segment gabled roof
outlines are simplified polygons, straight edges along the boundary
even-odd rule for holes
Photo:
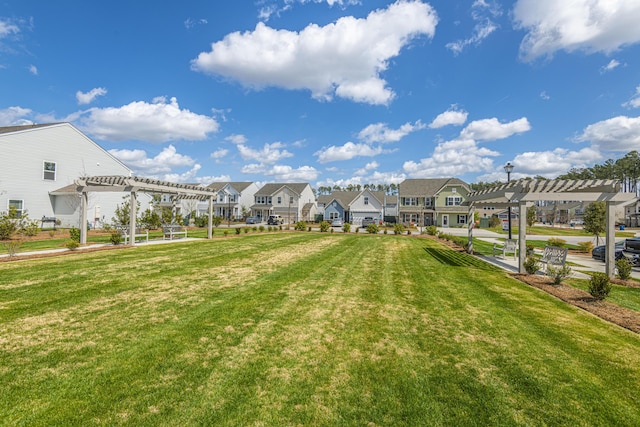
[[[456,186],[462,186],[468,190],[470,190],[468,184],[457,178],[434,178],[432,179],[405,179],[399,186],[400,190],[399,191],[401,197],[413,197],[434,196],[440,192],[445,187],[449,185]]]
[[[239,192],[243,191],[254,183],[252,182],[214,182],[206,187],[219,191],[228,185],[234,189]]]
[[[62,123],[49,123],[47,124],[34,124],[15,126],[0,127],[0,134],[16,132],[27,130],[57,125]]]
[[[322,195],[318,197],[318,203],[326,205],[335,200],[342,206],[346,207],[351,204],[360,196],[364,193],[367,192],[371,194],[382,204],[386,200],[387,204],[397,204],[398,197],[394,195],[385,195],[385,192],[381,191],[373,191],[367,189],[360,191],[334,191],[330,194],[326,195]]]
[[[311,186],[307,183],[270,183],[265,185],[256,192],[256,196],[271,196],[275,194],[279,191],[284,187],[288,188],[299,195],[304,191],[306,187]]]

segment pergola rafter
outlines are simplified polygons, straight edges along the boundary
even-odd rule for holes
[[[81,177],[75,181],[78,191],[82,197],[80,226],[81,234],[81,243],[86,245],[86,227],[88,194],[92,192],[128,192],[131,196],[131,206],[136,206],[136,194],[140,192],[152,194],[169,194],[173,200],[188,199],[194,200],[209,201],[208,238],[212,238],[213,222],[213,199],[217,197],[217,190],[197,185],[176,183],[141,177],[111,175],[109,176],[101,176]],[[135,235],[136,221],[136,209],[130,209],[130,236]],[[131,244],[135,245],[135,239],[129,239]]]
[[[583,201],[587,202],[602,201],[607,203],[606,260],[606,272],[612,278],[614,274],[615,214],[615,206],[629,204],[636,200],[635,193],[621,193],[621,183],[616,180],[519,180],[500,185],[483,190],[470,193],[466,202],[470,207],[470,216],[476,206],[519,207],[520,211],[519,220],[519,272],[524,273],[524,263],[526,256],[526,209],[537,201]],[[472,227],[469,227],[469,238],[470,250],[472,250]]]

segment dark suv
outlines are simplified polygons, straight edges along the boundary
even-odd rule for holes
[[[640,238],[629,238],[625,240],[624,247],[622,254],[630,261],[631,261],[634,266],[640,266]]]

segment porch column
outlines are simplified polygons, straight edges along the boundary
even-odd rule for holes
[[[80,193],[81,202],[80,205],[81,205],[80,210],[80,222],[79,226],[80,234],[80,244],[85,245],[87,242],[87,220],[88,198],[88,193],[84,191]]]
[[[473,230],[475,226],[474,217],[475,210],[475,206],[471,205],[469,208],[467,219],[468,225],[468,247],[467,252],[471,254],[473,254]]]
[[[135,191],[131,191],[130,204],[130,213],[129,236],[129,244],[134,247],[135,244],[135,238],[137,206],[136,195]]]
[[[213,196],[210,196],[208,200],[208,239],[212,239],[213,233]]]
[[[605,271],[610,278],[613,278],[615,274],[615,203],[607,201],[606,204],[606,233],[605,242],[606,246],[605,255],[605,260],[606,264]]]
[[[519,228],[518,237],[519,241],[518,246],[519,244],[519,273],[526,273],[524,266],[526,259],[527,254],[526,241],[527,214],[527,203],[520,201],[518,206],[519,206],[518,220]]]

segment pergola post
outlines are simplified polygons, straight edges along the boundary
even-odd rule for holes
[[[473,254],[473,229],[475,225],[474,218],[475,210],[475,206],[472,204],[469,208],[467,220],[468,226],[468,247],[467,252],[471,254]],[[423,220],[424,222],[424,217]]]
[[[130,196],[130,209],[129,232],[129,244],[134,247],[135,244],[135,237],[137,210],[137,200],[135,191],[131,191]]]
[[[606,265],[605,270],[607,275],[611,278],[613,278],[615,274],[615,208],[616,204],[612,202],[606,201],[606,230],[605,245],[606,243],[605,258]]]
[[[527,272],[524,267],[527,255],[526,240],[527,214],[527,202],[521,201],[520,200],[519,205],[518,221],[519,225],[518,235],[519,243],[519,273],[523,274]]]
[[[84,191],[80,193],[81,200],[80,219],[79,229],[80,231],[80,244],[85,245],[87,242],[87,220],[88,198],[88,193]]]
[[[208,239],[212,239],[213,235],[213,196],[208,197]]]

